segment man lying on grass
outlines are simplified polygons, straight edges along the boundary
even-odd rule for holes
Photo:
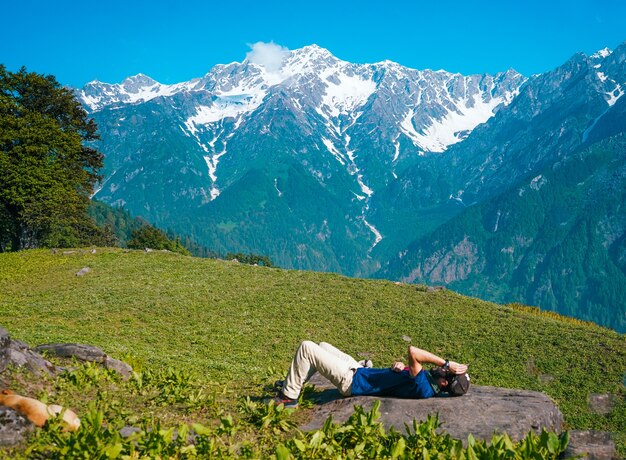
[[[324,342],[317,344],[311,341],[304,341],[298,348],[284,382],[278,382],[278,393],[274,400],[275,404],[282,404],[286,407],[297,407],[299,395],[305,383],[317,372],[328,379],[339,391],[344,396],[370,395],[420,399],[446,395],[455,396],[465,394],[469,385],[469,377],[466,373],[468,366],[441,358],[429,352],[409,345],[409,363],[406,367],[401,361],[394,362],[390,368],[373,368],[370,360],[358,362],[351,356]],[[428,371],[423,368],[422,363],[431,363],[438,366]]]

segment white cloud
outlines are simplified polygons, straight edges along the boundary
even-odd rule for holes
[[[287,56],[289,52],[287,48],[272,42],[267,43],[263,42],[259,42],[249,45],[251,49],[247,54],[246,58],[249,62],[264,66],[268,72],[277,72],[281,69],[284,60]]]

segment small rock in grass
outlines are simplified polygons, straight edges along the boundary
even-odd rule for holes
[[[587,430],[570,430],[570,440],[566,450],[561,458],[578,458],[600,460],[610,460],[618,458],[615,444],[610,433],[601,431]]]
[[[91,252],[91,254],[96,254],[97,250],[96,252],[96,249],[92,249]]]
[[[123,438],[127,438],[133,434],[137,433],[141,431],[141,429],[137,427],[128,426],[124,426],[119,432],[122,437]]]
[[[129,379],[132,373],[132,367],[128,364],[122,361],[115,359],[111,358],[107,356],[104,361],[105,368],[113,370],[120,374],[124,380]]]
[[[615,404],[615,397],[612,393],[600,394],[594,393],[589,395],[588,404],[589,409],[593,412],[600,414],[609,414],[612,410]]]
[[[555,377],[549,374],[540,374],[539,376],[539,380],[542,384],[546,384],[551,382],[555,380]]]
[[[412,339],[408,336],[404,335],[402,336],[402,340],[403,340],[407,342],[411,342]]]
[[[153,249],[149,248],[145,247],[147,248],[144,248],[144,251],[147,253],[153,252]]]
[[[90,267],[84,267],[76,273],[77,274],[75,275],[80,277],[85,275],[91,271]]]

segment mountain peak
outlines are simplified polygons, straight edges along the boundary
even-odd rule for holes
[[[138,74],[130,77],[128,77],[122,81],[121,86],[129,90],[138,89],[142,87],[153,86],[159,84],[157,81],[149,77],[142,73]]]
[[[314,44],[290,51],[288,56],[283,63],[282,71],[284,75],[292,76],[297,75],[302,75],[321,72],[325,69],[336,66],[340,63],[346,63],[337,58],[328,50]]]
[[[602,48],[604,49],[599,50],[595,53],[590,56],[592,58],[604,58],[609,56],[612,52],[608,47]]]
[[[310,54],[317,55],[332,56],[332,53],[327,49],[320,46],[316,44],[311,44],[292,51],[299,52],[303,54]]]
[[[291,57],[299,60],[314,61],[312,62],[321,61],[338,60],[330,51],[315,44],[312,44],[291,51]]]

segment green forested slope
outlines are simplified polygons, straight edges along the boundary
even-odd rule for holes
[[[391,262],[383,271],[383,276],[419,282],[444,283],[461,292],[502,302],[518,301],[602,324],[622,332],[626,330],[626,214],[623,207],[626,202],[626,138],[621,134],[581,149],[576,153],[523,179],[508,190],[481,204],[469,207],[459,215],[411,245],[406,255]]]

